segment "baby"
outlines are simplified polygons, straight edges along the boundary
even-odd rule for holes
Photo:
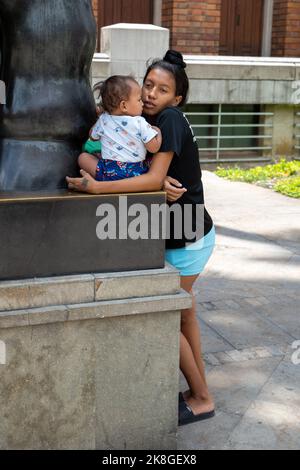
[[[100,117],[91,131],[89,140],[83,148],[87,151],[79,156],[79,167],[90,173],[98,181],[108,181],[124,179],[144,174],[149,170],[146,161],[146,152],[155,153],[159,151],[162,141],[161,133],[158,128],[150,126],[142,116],[143,106],[141,88],[137,82],[130,76],[112,76],[102,83],[100,91],[102,102],[101,102],[104,112]],[[100,152],[99,140],[101,140],[101,155],[94,151],[96,147]]]

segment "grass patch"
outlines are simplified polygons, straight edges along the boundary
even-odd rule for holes
[[[219,176],[232,181],[238,181],[257,184],[274,190],[288,196],[296,198],[300,198],[300,161],[286,161],[285,159],[281,159],[280,161],[274,164],[270,164],[265,166],[259,166],[249,169],[242,169],[237,166],[227,169],[219,167],[215,173]]]

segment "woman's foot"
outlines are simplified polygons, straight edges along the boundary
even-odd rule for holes
[[[192,397],[190,389],[180,394],[180,401],[185,401],[187,404],[192,410],[194,414],[199,414],[209,412],[214,410],[214,402],[211,396],[209,395],[205,398],[201,398],[199,399],[195,397]]]
[[[209,396],[201,398],[201,399],[191,396],[186,401],[182,400],[179,404],[178,425],[181,426],[209,419],[215,417],[214,403],[211,397]]]
[[[191,396],[191,391],[189,390],[186,391],[182,393],[184,394],[182,394],[183,396],[184,401],[187,401]]]
[[[200,398],[194,397],[190,394],[189,398],[184,398],[186,403],[192,411],[194,415],[199,415],[205,413],[209,413],[213,411],[215,407],[214,402],[211,396],[208,396],[204,398]]]

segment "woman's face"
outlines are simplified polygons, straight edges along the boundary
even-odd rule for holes
[[[172,74],[165,70],[160,68],[155,68],[149,72],[144,82],[142,89],[142,97],[144,104],[143,113],[150,116],[154,116],[167,107],[173,106],[176,107],[183,98],[180,96],[176,96],[176,85],[175,80]]]

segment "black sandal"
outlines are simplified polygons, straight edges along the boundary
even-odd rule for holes
[[[178,425],[181,426],[209,419],[214,417],[215,415],[215,410],[208,412],[195,415],[194,414],[189,406],[184,401],[179,403],[179,414]]]

